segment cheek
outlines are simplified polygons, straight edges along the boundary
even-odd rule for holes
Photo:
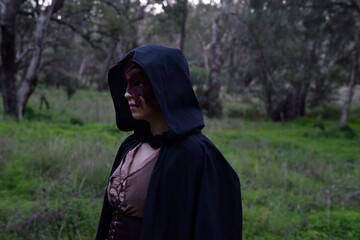
[[[147,85],[149,84],[143,85],[145,86],[138,88],[131,85],[133,84],[128,84],[126,91],[131,94],[134,99],[136,103],[136,104],[141,106],[141,102],[140,97],[141,95],[145,100],[147,104],[151,104],[155,99],[155,96],[152,88]]]
[[[142,90],[133,86],[131,85],[133,84],[128,84],[128,85],[126,89],[126,93],[127,92],[134,98],[135,102],[137,105],[141,105],[140,98],[141,95],[142,97],[141,91]]]
[[[147,85],[146,86],[142,88],[141,93],[144,98],[147,103],[151,103],[155,100],[155,96],[152,88]]]

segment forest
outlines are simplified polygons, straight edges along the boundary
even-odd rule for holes
[[[189,63],[192,85],[204,114],[206,127],[203,131],[218,147],[238,174],[241,183],[244,221],[243,239],[360,239],[360,91],[359,82],[360,40],[360,2],[356,0],[102,0],[0,0],[0,90],[0,239],[93,239],[95,235],[104,191],[111,166],[119,145],[129,134],[116,129],[114,111],[107,83],[107,71],[131,49],[149,44],[159,44],[182,49]]]

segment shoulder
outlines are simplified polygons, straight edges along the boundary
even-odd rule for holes
[[[238,179],[237,174],[214,143],[201,133],[199,133],[187,137],[178,143],[173,145],[170,149],[171,154],[175,166],[183,165],[200,168],[202,172],[207,171],[215,173],[216,172],[218,176],[222,176],[227,175],[232,178]]]
[[[182,156],[186,155],[191,156],[191,155],[196,156],[202,156],[207,153],[206,152],[206,147],[204,143],[204,136],[200,133],[198,134],[194,134],[172,143],[169,148],[169,152],[174,152],[178,153],[176,155]]]
[[[169,164],[172,163],[176,165],[181,164],[185,164],[189,166],[200,166],[204,165],[208,161],[217,161],[216,159],[220,160],[224,158],[220,151],[216,148],[214,144],[201,133],[197,134],[194,134],[186,137],[169,145],[167,151],[167,160]]]
[[[132,134],[125,139],[120,146],[117,153],[112,167],[111,174],[115,171],[116,168],[119,164],[125,153],[126,153],[131,149],[135,147],[139,142],[138,138],[133,134]]]
[[[175,151],[180,151],[184,153],[184,154],[199,155],[211,155],[213,154],[222,156],[221,152],[218,149],[208,138],[201,133],[197,133],[199,134],[195,134],[188,136],[180,141],[176,142],[172,147]]]
[[[119,152],[120,152],[125,150],[129,148],[129,147],[133,147],[135,145],[139,143],[139,139],[133,134],[129,136],[122,142],[121,146],[120,144]]]

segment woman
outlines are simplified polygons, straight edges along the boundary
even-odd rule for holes
[[[157,45],[150,45],[132,50],[109,71],[109,86],[115,107],[117,126],[121,131],[135,131],[121,145],[114,163],[104,201],[96,239],[103,239],[180,240],[216,239],[221,240],[242,239],[242,217],[240,185],[237,175],[217,148],[200,132],[204,125],[201,109],[191,86],[188,64],[181,50]]]

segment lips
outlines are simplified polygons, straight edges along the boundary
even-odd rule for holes
[[[134,110],[139,106],[137,104],[133,103],[128,103],[130,110]]]

